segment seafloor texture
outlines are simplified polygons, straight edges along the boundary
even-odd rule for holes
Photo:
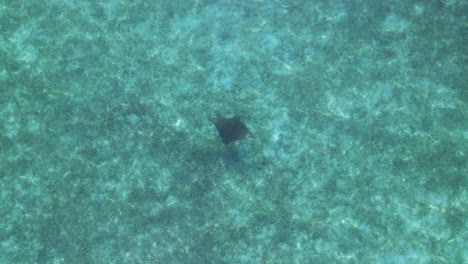
[[[460,0],[396,1],[197,0],[137,1],[123,0],[85,1],[0,1],[0,263],[354,263],[468,263],[468,164],[467,1]],[[256,137],[224,145],[208,117],[230,117],[238,114]]]

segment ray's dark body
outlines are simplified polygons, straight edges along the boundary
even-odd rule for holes
[[[254,136],[248,129],[240,120],[240,117],[236,115],[232,118],[223,118],[217,117],[209,119],[215,126],[218,132],[222,139],[222,142],[227,145],[231,142],[243,139]]]

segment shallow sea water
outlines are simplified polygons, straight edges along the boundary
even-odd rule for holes
[[[464,263],[468,262],[467,231],[468,80],[466,76],[468,4],[464,1],[394,1],[385,4],[374,1],[186,1],[128,1],[124,0],[84,1],[0,1],[0,263]],[[239,116],[255,137],[224,145],[208,118]]]

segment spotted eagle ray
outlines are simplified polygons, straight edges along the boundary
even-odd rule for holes
[[[223,143],[227,145],[231,142],[251,137],[255,137],[248,129],[245,124],[240,121],[240,116],[236,115],[232,118],[225,118],[217,117],[208,119],[215,125],[221,138]]]

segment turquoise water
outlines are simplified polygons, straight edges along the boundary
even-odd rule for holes
[[[93,1],[0,1],[0,263],[468,263],[468,157],[467,1],[457,0],[412,1],[276,1],[222,1],[210,0],[143,1],[115,0]],[[238,114],[256,137],[225,145],[208,119],[216,116],[231,117]]]

